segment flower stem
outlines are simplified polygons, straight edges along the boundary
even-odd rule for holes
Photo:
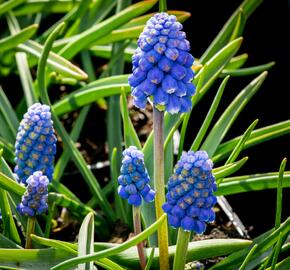
[[[27,223],[26,238],[25,249],[31,249],[32,247],[32,241],[30,235],[34,233],[35,228],[36,218],[34,217],[29,217],[27,221]]]
[[[136,207],[134,206],[132,207],[133,211],[133,217],[134,231],[135,235],[137,235],[141,233],[141,217],[140,212],[141,214],[140,207]],[[139,242],[141,243],[137,244],[137,248],[140,262],[141,269],[144,270],[146,267],[146,256],[144,248],[144,244],[143,242]]]
[[[159,0],[159,11],[162,12],[166,12],[167,10],[167,1],[165,0]]]
[[[175,254],[173,266],[173,270],[177,270],[184,269],[185,267],[187,253],[189,240],[190,238],[190,232],[186,231],[185,231],[181,228],[179,228],[177,240],[176,252]]]
[[[164,178],[164,150],[163,146],[164,142],[164,136],[163,132],[164,126],[164,113],[153,107],[153,112],[154,134],[154,185],[156,193],[155,202],[156,218],[159,219],[163,213],[162,206],[165,201]],[[160,270],[169,270],[168,241],[168,231],[167,222],[165,222],[158,228],[158,242],[160,258],[159,260],[160,266]]]

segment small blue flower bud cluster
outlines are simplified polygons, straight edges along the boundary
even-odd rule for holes
[[[142,198],[147,203],[153,201],[155,196],[155,191],[149,186],[150,179],[144,163],[144,156],[142,152],[138,150],[135,146],[131,146],[123,151],[123,157],[121,169],[121,174],[118,178],[119,187],[118,188],[118,193],[122,199],[127,199],[129,204],[136,206],[140,206],[142,202]]]
[[[49,181],[47,177],[41,172],[43,171],[36,171],[30,176],[28,178],[26,182],[27,184],[26,191],[22,197],[22,201],[21,202],[17,207],[18,212],[22,215],[27,215],[25,216],[33,217],[36,215],[41,214],[46,212],[48,208],[47,201],[48,187]]]
[[[183,154],[175,167],[174,173],[170,178],[168,182],[168,192],[166,195],[167,202],[163,205],[163,209],[168,215],[169,224],[176,228],[180,227],[187,231],[193,231],[199,234],[203,233],[206,228],[205,222],[212,222],[215,218],[215,214],[212,208],[215,204],[217,200],[213,193],[217,189],[214,176],[213,177],[212,170],[213,164],[205,151],[198,151],[196,152],[190,151]]]
[[[138,47],[132,58],[133,68],[133,73],[129,78],[129,83],[132,88],[132,94],[134,98],[134,105],[140,108],[145,108],[148,97],[153,96],[153,104],[159,108],[165,108],[169,113],[173,114],[177,113],[188,112],[192,108],[191,98],[195,91],[195,87],[191,82],[195,74],[191,68],[194,61],[193,56],[189,53],[190,45],[186,38],[186,34],[182,31],[182,24],[178,22],[175,16],[163,12],[158,13],[148,20],[145,27],[138,40]]]
[[[36,103],[29,108],[27,113],[25,113],[18,129],[15,146],[16,152],[16,156],[15,160],[16,164],[14,171],[19,181],[25,184],[28,177],[36,171],[42,171],[48,178],[51,181],[54,169],[53,164],[56,151],[56,137],[54,133],[53,123],[51,119],[51,115],[49,106]]]

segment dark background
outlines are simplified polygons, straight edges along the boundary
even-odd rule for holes
[[[276,65],[270,70],[267,78],[261,88],[248,104],[238,118],[225,139],[229,139],[243,133],[246,129],[255,119],[259,118],[258,128],[289,119],[290,115],[289,102],[289,41],[289,35],[288,18],[289,12],[287,1],[266,0],[260,5],[247,22],[243,37],[244,41],[238,54],[248,53],[249,58],[244,66],[253,66],[275,61]],[[196,58],[200,57],[224,24],[241,2],[237,0],[204,1],[168,0],[168,8],[189,11],[192,15],[190,19],[184,23],[184,28],[191,43],[192,53]],[[227,197],[233,208],[247,227],[252,226],[251,236],[254,236],[272,227],[275,219],[276,190],[271,190],[247,193]],[[288,156],[290,159],[290,136],[287,135],[262,144],[242,152],[240,157],[249,156],[247,164],[239,171],[238,175],[277,171],[283,158]],[[218,83],[207,97],[194,111],[191,118],[187,143],[188,149],[209,107],[218,86]],[[257,75],[244,77],[232,78],[226,88],[222,102],[216,114],[216,120],[241,89],[247,85]],[[290,215],[290,191],[285,189],[283,195],[283,219]],[[286,168],[290,169],[288,164]]]

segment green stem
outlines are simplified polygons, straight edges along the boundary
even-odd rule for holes
[[[159,110],[154,107],[153,109],[154,137],[154,185],[156,193],[155,202],[156,218],[159,219],[163,214],[162,206],[165,201],[164,180],[164,147],[163,149],[164,141],[164,112],[160,112]],[[167,222],[164,222],[158,230],[158,242],[160,258],[160,270],[165,270],[169,269],[168,241],[168,229]]]
[[[184,269],[186,263],[186,259],[188,247],[188,245],[190,237],[190,232],[186,231],[185,231],[181,228],[180,227],[178,233],[177,242],[176,251],[174,259],[173,270],[179,270]]]
[[[134,231],[135,235],[137,235],[141,233],[142,232],[141,223],[141,214],[140,207],[136,207],[134,206],[132,207],[133,211],[133,215]],[[144,270],[146,267],[146,256],[144,248],[144,244],[145,243],[141,242],[137,244],[138,255],[139,257],[141,269]]]
[[[159,0],[159,11],[162,12],[166,12],[167,10],[167,1],[165,0]]]
[[[34,234],[35,228],[36,218],[34,217],[29,217],[27,221],[26,239],[25,248],[26,249],[31,249],[32,247],[31,233],[32,234]]]

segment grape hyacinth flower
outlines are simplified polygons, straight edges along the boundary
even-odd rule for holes
[[[19,182],[26,184],[27,178],[36,171],[42,171],[48,178],[51,182],[54,169],[53,164],[56,151],[56,137],[54,133],[53,123],[51,119],[51,115],[49,106],[38,103],[34,103],[25,114],[19,126],[15,145],[16,153],[14,173],[15,173]]]
[[[168,182],[168,193],[166,194],[167,202],[163,205],[163,209],[168,215],[169,224],[174,227],[177,228],[181,227],[184,231],[193,231],[199,234],[203,233],[206,228],[206,222],[212,222],[215,218],[215,214],[212,208],[215,204],[217,200],[213,192],[217,189],[214,176],[213,177],[212,170],[213,164],[205,151],[198,151],[196,152],[190,151],[183,154],[175,167],[174,173],[170,178]]]
[[[145,108],[148,97],[152,96],[154,105],[159,109],[164,109],[172,114],[187,112],[192,108],[191,98],[195,92],[195,87],[191,82],[195,74],[191,68],[194,61],[193,56],[189,53],[190,45],[186,38],[186,34],[182,31],[182,24],[178,22],[176,16],[162,12],[156,14],[148,20],[145,27],[138,40],[138,47],[132,58],[133,69],[133,73],[129,78],[129,83],[132,88],[132,94],[134,98],[134,105],[140,108]]]
[[[49,181],[47,177],[41,171],[37,171],[27,178],[26,184],[27,183],[26,191],[22,197],[22,201],[17,207],[18,212],[23,215],[30,217],[34,217],[37,215],[47,212],[48,208],[47,200],[48,192],[48,187]]]
[[[118,188],[118,193],[123,199],[127,199],[129,204],[135,206],[140,206],[142,202],[142,198],[146,203],[153,201],[155,196],[155,191],[149,186],[150,179],[144,163],[144,156],[142,152],[138,150],[135,146],[131,146],[123,151],[123,157],[121,169],[121,174],[118,178],[119,187]]]

